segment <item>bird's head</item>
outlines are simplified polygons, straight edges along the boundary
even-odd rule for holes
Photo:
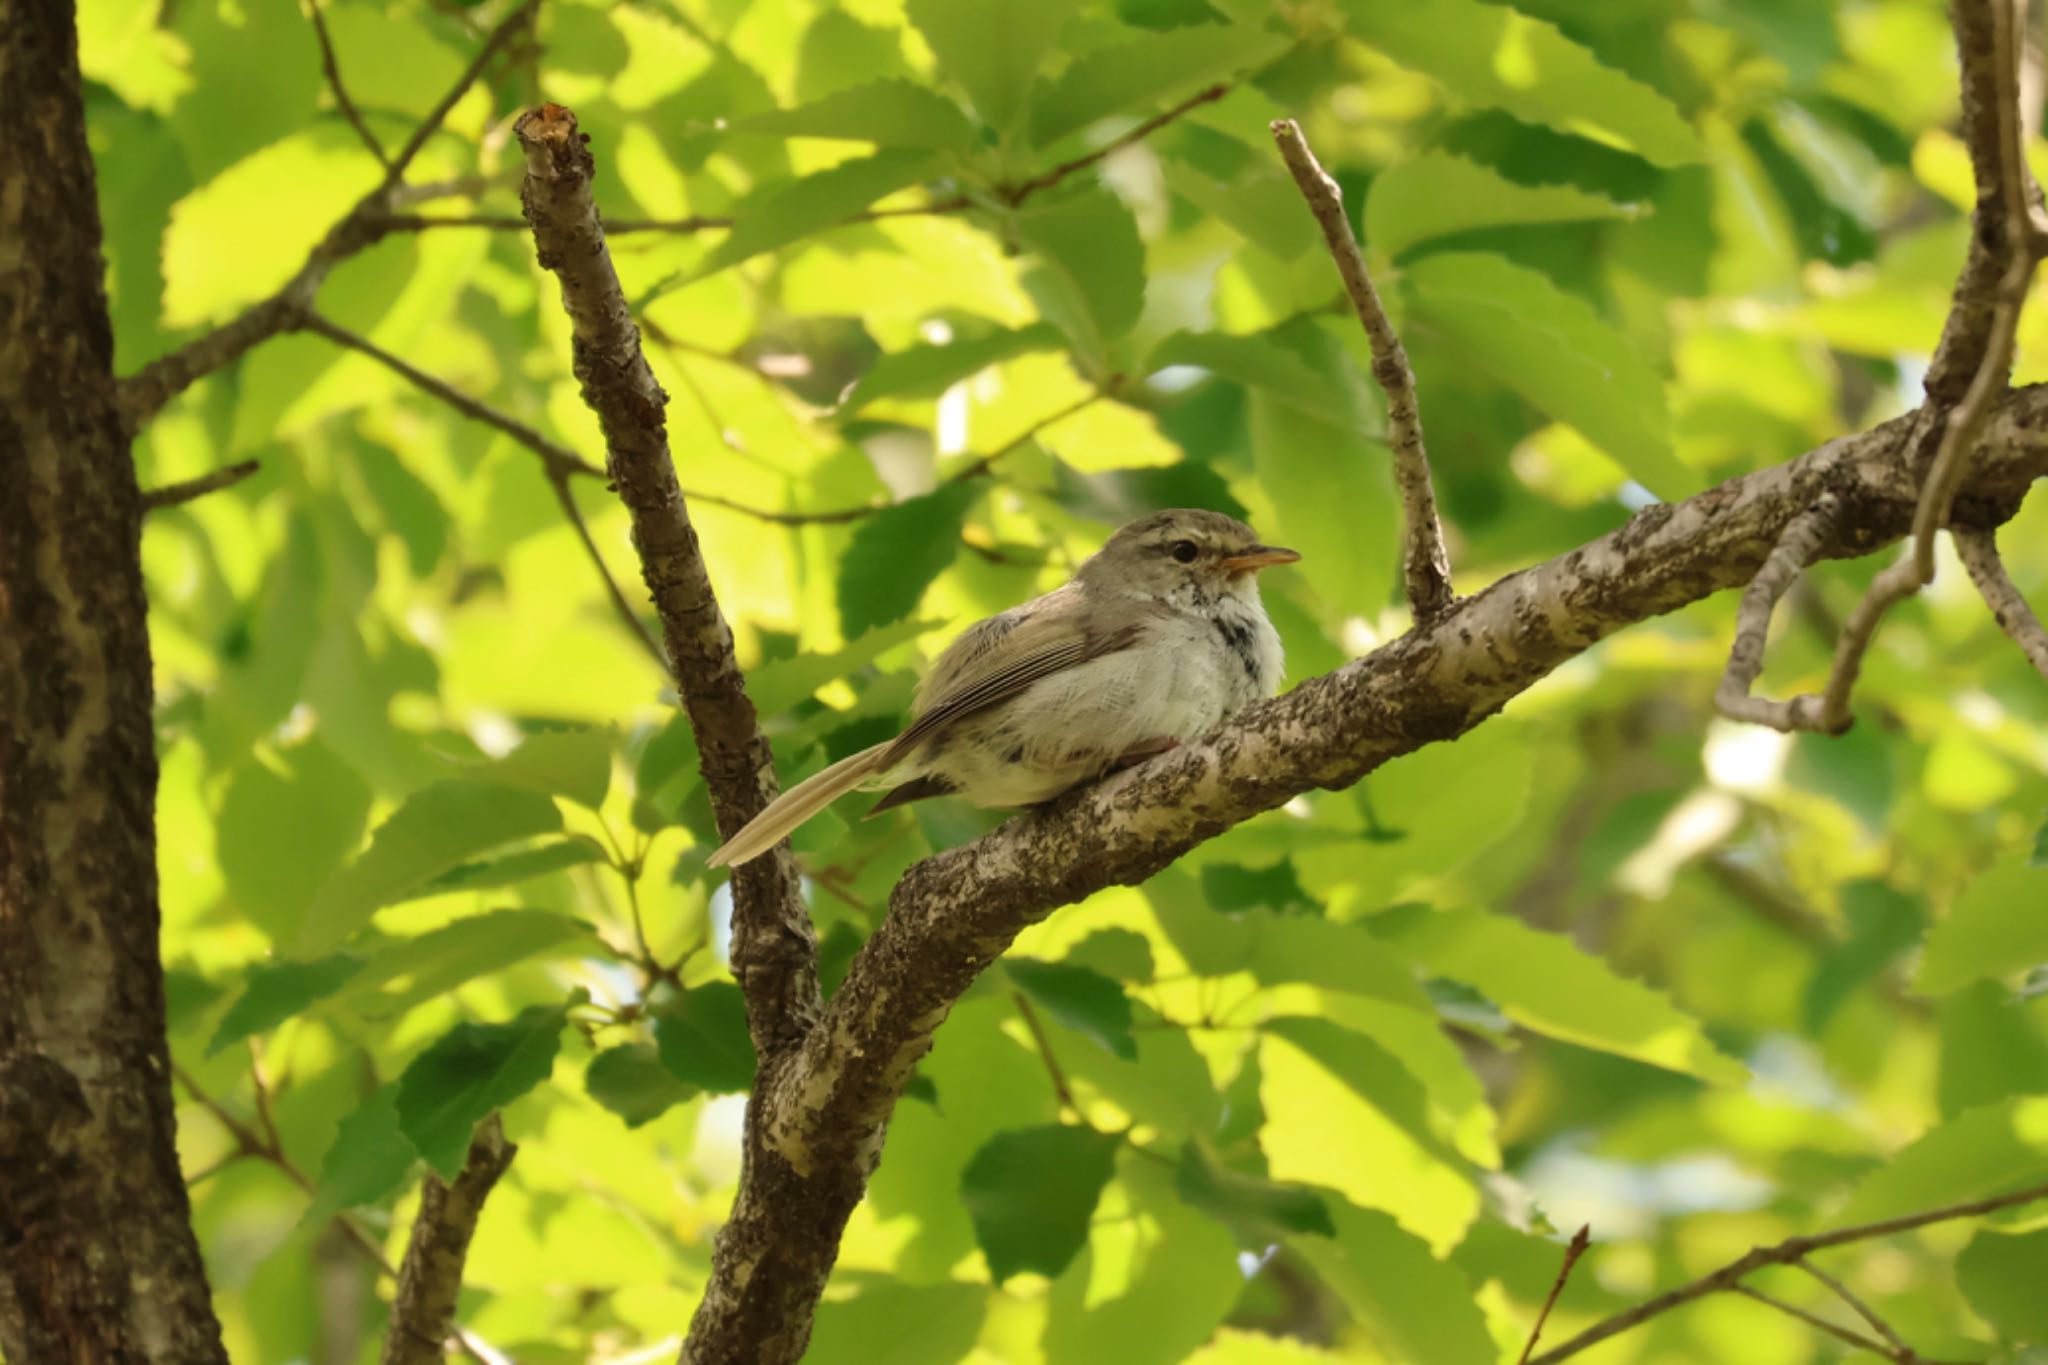
[[[1250,527],[1227,515],[1199,509],[1174,509],[1152,514],[1124,525],[1079,571],[1079,578],[1102,586],[1178,602],[1197,603],[1227,596],[1257,597],[1255,575],[1264,568],[1298,561],[1297,552],[1264,544]]]

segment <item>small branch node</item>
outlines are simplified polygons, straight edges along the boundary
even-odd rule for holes
[[[1736,635],[1726,669],[1714,695],[1716,709],[1729,718],[1785,731],[1837,732],[1822,697],[1809,695],[1778,701],[1751,696],[1751,689],[1762,670],[1770,624],[1778,602],[1835,531],[1840,506],[1832,495],[1825,495],[1789,523],[1744,594],[1738,611]]]

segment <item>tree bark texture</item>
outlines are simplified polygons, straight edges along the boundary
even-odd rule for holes
[[[160,961],[153,816],[157,774],[139,532],[142,505],[116,400],[95,188],[81,101],[72,6],[54,0],[0,0],[0,1349],[21,1364],[225,1361],[175,1148]]]

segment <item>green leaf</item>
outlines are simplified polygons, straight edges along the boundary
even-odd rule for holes
[[[1676,1008],[1667,996],[1615,973],[1605,962],[1584,952],[1566,937],[1537,931],[1514,919],[1475,910],[1435,912],[1425,907],[1402,907],[1366,921],[1375,934],[1428,971],[1474,986],[1497,1003],[1516,1023],[1543,1034],[1723,1084],[1739,1084],[1747,1079],[1747,1069],[1712,1046],[1696,1020]]]
[[[735,225],[727,237],[693,269],[656,285],[639,303],[643,305],[675,285],[709,276],[756,255],[777,249],[844,221],[885,196],[929,178],[940,167],[939,157],[929,152],[893,148],[794,179],[766,184],[734,210]]]
[[[2028,1097],[1976,1108],[1934,1128],[1865,1178],[1836,1220],[1846,1225],[1906,1215],[1920,1210],[1992,1196],[2039,1181],[2048,1165],[2048,1098]]]
[[[1372,617],[1388,602],[1397,573],[1399,513],[1393,487],[1391,451],[1348,427],[1335,426],[1274,400],[1262,389],[1251,394],[1251,434],[1254,468],[1276,511],[1277,527],[1261,529],[1273,540],[1298,551],[1304,558],[1296,570],[1315,587],[1328,615]]]
[[[1440,333],[1449,345],[1538,410],[1578,430],[1659,497],[1670,502],[1702,487],[1700,474],[1680,462],[1671,450],[1662,382],[1635,346],[1577,297],[1559,290],[1546,276],[1488,253],[1443,253],[1411,263],[1402,274],[1416,320]]]
[[[964,519],[979,490],[965,483],[942,485],[936,492],[892,505],[865,519],[857,528],[838,569],[837,601],[842,633],[849,637],[905,618],[914,610],[927,587],[957,556]]]
[[[1265,63],[1289,46],[1289,37],[1248,25],[1202,24],[1147,34],[1088,53],[1075,61],[1032,101],[1031,137],[1040,148],[1112,114],[1145,114],[1158,101],[1234,71],[1242,71]]]
[[[852,1297],[828,1300],[818,1305],[811,1340],[802,1357],[806,1365],[929,1365],[966,1359],[975,1348],[989,1295],[983,1286],[955,1283],[915,1286],[883,1282],[870,1284]]]
[[[501,757],[465,766],[461,776],[474,780],[492,782],[542,794],[563,796],[591,810],[600,807],[610,784],[613,734],[601,728],[568,728],[530,733],[517,747]]]
[[[1209,465],[1185,461],[1170,465],[1082,472],[1061,461],[1054,463],[1053,498],[1073,513],[1117,526],[1163,507],[1191,507],[1217,511],[1243,519],[1250,514],[1231,494],[1226,480]]]
[[[1382,1212],[1360,1209],[1332,1195],[1328,1205],[1335,1227],[1335,1238],[1293,1237],[1288,1242],[1370,1335],[1389,1360],[1445,1365],[1494,1365],[1500,1357],[1491,1340],[1473,1286],[1460,1270],[1433,1257],[1426,1244]]]
[[[1078,350],[1101,365],[1106,363],[1110,345],[1133,327],[1143,308],[1146,276],[1144,247],[1131,212],[1112,192],[1092,189],[1057,203],[1025,210],[1016,217],[1017,238],[1036,258],[1022,280],[1044,316],[1063,331]]]
[[[1992,1324],[2009,1341],[2048,1342],[2048,1244],[2048,1228],[2009,1235],[1989,1228],[1980,1230],[1956,1260],[1957,1284],[1973,1310]]]
[[[1841,1004],[1859,987],[1879,977],[1891,962],[1919,940],[1926,920],[1919,902],[1880,882],[1867,880],[1850,883],[1841,889],[1842,912],[1849,927],[1848,937],[1823,957],[1807,987],[1804,1008],[1805,1027],[1810,1034],[1818,1037]]]
[[[920,345],[884,355],[851,387],[839,405],[840,416],[850,416],[869,404],[887,398],[929,398],[995,364],[1021,354],[1059,349],[1062,343],[1058,329],[1042,321],[1021,328],[1004,328],[941,345]]]
[[[630,1043],[611,1048],[594,1056],[586,1072],[586,1087],[593,1100],[623,1119],[628,1128],[640,1127],[698,1092],[692,1087],[678,1080],[663,1064],[656,1048],[646,1043]]]
[[[994,1281],[999,1285],[1016,1273],[1031,1271],[1056,1277],[1084,1246],[1100,1194],[1113,1173],[1119,1139],[1081,1127],[1055,1125],[996,1133],[978,1150],[963,1172],[961,1194]]]
[[[887,79],[844,89],[797,108],[764,112],[743,118],[731,125],[734,133],[867,141],[886,147],[952,151],[965,151],[975,143],[975,132],[956,104],[930,90],[903,79]]]
[[[737,984],[718,980],[686,991],[656,1010],[654,1032],[661,1062],[675,1078],[712,1094],[745,1092],[752,1085],[757,1063],[747,1024],[744,999]]]
[[[822,687],[866,667],[886,651],[941,627],[941,621],[905,620],[866,631],[839,650],[827,653],[805,652],[769,662],[754,670],[747,678],[747,689],[760,715],[774,716],[802,702]]]
[[[1405,960],[1375,937],[1364,922],[1337,923],[1315,916],[1255,913],[1243,917],[1253,934],[1247,968],[1263,984],[1305,983],[1325,989],[1369,997],[1420,1010],[1430,1010],[1429,997]]]
[[[463,863],[416,887],[406,899],[510,886],[571,867],[609,861],[609,854],[596,841],[582,834],[549,841],[495,858]]]
[[[1936,924],[1929,935],[1919,974],[1918,987],[1924,993],[1941,994],[1985,976],[2004,976],[2048,959],[2048,870],[2015,859],[1999,863],[1971,881],[1945,919]]]
[[[216,824],[217,857],[233,909],[276,940],[288,940],[300,929],[305,911],[318,889],[360,841],[371,803],[370,787],[324,742],[316,738],[264,757],[253,756],[233,769]]]
[[[1176,1173],[1176,1189],[1185,1202],[1219,1219],[1238,1233],[1241,1245],[1259,1250],[1286,1232],[1335,1236],[1336,1229],[1322,1194],[1306,1186],[1279,1182],[1220,1166],[1201,1141],[1191,1139],[1183,1145]]]
[[[369,1017],[392,1017],[469,981],[553,950],[583,949],[594,945],[590,927],[580,920],[538,909],[506,908],[460,919],[423,934],[390,942],[372,954],[364,971],[349,984],[341,999]],[[370,994],[395,982],[404,984],[398,989]]]
[[[1981,980],[1941,1000],[1937,1008],[1940,1039],[1939,1103],[1942,1115],[1950,1119],[1971,1108],[2026,1094],[2048,1094],[2048,1042],[2033,1019],[2033,1012],[1998,983]]]
[[[1183,365],[1198,367],[1324,422],[1341,427],[1352,425],[1360,413],[1301,354],[1267,335],[1177,332],[1164,339],[1153,351],[1146,363],[1147,372]]]
[[[561,828],[561,814],[552,800],[538,794],[470,780],[455,779],[438,782],[410,796],[373,834],[369,847],[325,883],[315,895],[298,937],[302,951],[317,952],[336,946],[366,924],[377,909],[398,900],[420,884],[491,848]]]
[[[936,55],[938,68],[964,89],[983,120],[1000,132],[1008,129],[1022,113],[1039,66],[1077,5],[1077,0],[909,0],[906,13]]]
[[[1026,995],[1064,1025],[1088,1037],[1108,1051],[1127,1060],[1136,1060],[1137,1053],[1131,1030],[1132,1018],[1131,1002],[1118,982],[1089,968],[1073,964],[1036,961],[1028,958],[1005,958],[1004,965],[1009,976]]]
[[[1116,980],[1127,982],[1150,982],[1156,973],[1150,940],[1133,930],[1120,928],[1104,928],[1093,932],[1069,949],[1063,961],[1090,968]]]
[[[243,992],[224,1014],[206,1050],[209,1056],[252,1035],[265,1032],[338,990],[363,968],[362,958],[345,955],[335,955],[311,962],[281,961],[255,964],[251,969]]]
[[[1433,76],[1464,102],[1498,106],[1521,119],[1629,150],[1660,167],[1703,161],[1705,153],[1692,127],[1666,96],[1606,65],[1551,24],[1505,7],[1472,0],[1433,0],[1427,5],[1386,4],[1381,0],[1343,0],[1351,33],[1401,65]]]
[[[1640,210],[1565,184],[1526,185],[1510,180],[1488,166],[1446,152],[1430,151],[1396,164],[1374,178],[1367,195],[1364,216],[1366,242],[1394,258],[1420,242],[1456,233],[1490,227],[1632,217]]]
[[[300,1224],[312,1227],[340,1210],[375,1203],[401,1187],[418,1155],[400,1127],[397,1105],[399,1085],[393,1082],[379,1088],[341,1122],[323,1160],[314,1186],[313,1199]]]
[[[1255,868],[1234,864],[1209,864],[1202,867],[1200,876],[1204,895],[1212,907],[1229,913],[1263,907],[1279,911],[1316,908],[1316,903],[1301,886],[1292,862],[1285,858],[1267,867]]]
[[[495,1024],[464,1023],[447,1032],[412,1061],[398,1081],[396,1108],[399,1127],[415,1148],[444,1178],[453,1179],[460,1171],[476,1124],[493,1110],[514,1101],[549,1077],[568,1015],[565,1007],[543,1005],[526,1008],[510,1022]]]

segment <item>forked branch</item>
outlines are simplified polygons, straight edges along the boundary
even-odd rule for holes
[[[510,1165],[518,1149],[505,1138],[498,1115],[494,1112],[477,1127],[458,1177],[450,1184],[431,1172],[425,1178],[420,1206],[398,1276],[398,1285],[380,1365],[440,1365],[451,1332],[468,1249],[488,1194]]]
[[[2044,679],[2048,679],[2048,631],[2008,575],[1992,531],[1956,531],[1953,537],[1958,555],[2002,630],[2017,644]]]
[[[1423,437],[1415,378],[1403,346],[1377,294],[1334,181],[1318,163],[1294,119],[1280,119],[1270,127],[1283,158],[1319,226],[1374,355],[1372,373],[1388,399],[1388,432],[1404,509],[1404,577],[1408,596],[1418,621],[1442,612],[1453,599],[1449,566]]]

